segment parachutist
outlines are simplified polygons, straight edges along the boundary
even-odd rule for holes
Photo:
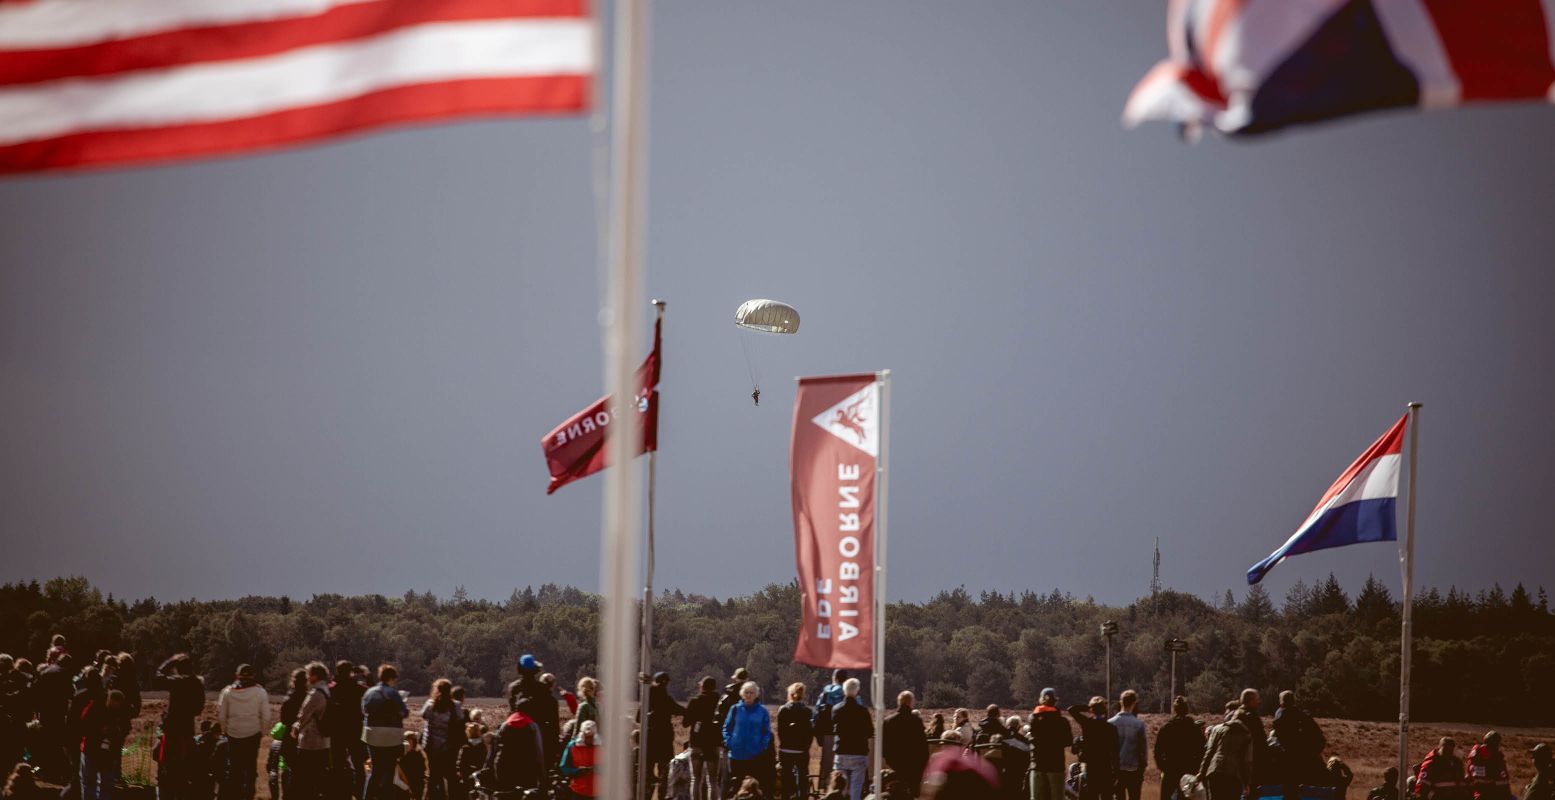
[[[755,388],[751,394],[752,399],[755,406],[759,407],[759,404],[761,392],[759,388]]]

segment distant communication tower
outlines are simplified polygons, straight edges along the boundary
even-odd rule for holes
[[[1159,546],[1159,537],[1156,537],[1153,564],[1153,576],[1151,581],[1150,588],[1152,603],[1152,612],[1156,611],[1157,598],[1161,590],[1160,568],[1161,558]]]

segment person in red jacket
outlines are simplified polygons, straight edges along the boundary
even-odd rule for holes
[[[1415,786],[1415,794],[1423,800],[1460,800],[1464,797],[1463,782],[1465,771],[1463,762],[1455,756],[1456,741],[1449,737],[1440,739],[1439,746],[1428,753],[1421,764]]]
[[[1510,780],[1501,746],[1501,735],[1495,731],[1490,731],[1484,736],[1482,743],[1472,748],[1466,762],[1466,780],[1476,800],[1510,800]]]
[[[597,762],[597,751],[596,740],[597,722],[591,720],[583,722],[575,739],[568,743],[561,758],[560,771],[570,779],[568,787],[573,796],[580,798],[597,798],[595,783],[595,770]]]

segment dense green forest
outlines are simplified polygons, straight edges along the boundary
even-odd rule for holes
[[[1238,603],[1230,591],[1214,602],[1171,590],[1118,609],[1064,594],[944,591],[925,603],[892,603],[887,630],[887,689],[915,689],[925,706],[1030,706],[1043,686],[1053,686],[1068,700],[1102,692],[1104,643],[1098,626],[1111,618],[1121,625],[1113,644],[1114,688],[1137,687],[1152,712],[1165,705],[1170,679],[1164,640],[1180,636],[1191,645],[1179,668],[1186,694],[1197,711],[1216,708],[1244,685],[1271,691],[1291,687],[1320,715],[1380,720],[1397,718],[1399,605],[1381,583],[1370,579],[1352,600],[1332,576],[1312,587],[1298,583],[1278,605],[1256,585]],[[146,671],[170,653],[188,651],[196,657],[214,689],[241,663],[253,663],[273,690],[281,688],[289,669],[314,659],[397,664],[404,687],[419,692],[444,675],[477,696],[499,694],[521,652],[535,652],[564,683],[595,672],[599,597],[554,584],[515,591],[505,603],[469,599],[460,587],[449,599],[409,591],[401,597],[317,595],[305,601],[274,597],[168,602],[106,598],[83,577],[0,586],[0,651],[38,659],[53,633],[64,633],[77,654],[107,648],[134,651]],[[1509,594],[1497,587],[1476,594],[1428,589],[1417,596],[1413,713],[1416,719],[1548,724],[1555,719],[1555,624],[1544,589],[1531,593],[1519,585]],[[667,591],[656,601],[655,669],[669,670],[680,695],[702,674],[725,678],[735,666],[747,666],[771,702],[789,681],[818,682],[823,671],[791,663],[800,603],[797,585],[791,583],[724,600]]]

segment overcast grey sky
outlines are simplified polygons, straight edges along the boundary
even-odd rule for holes
[[[745,593],[794,576],[786,460],[794,375],[893,368],[891,595],[919,600],[942,588],[1063,590],[1122,603],[1147,591],[1153,538],[1161,537],[1165,584],[1203,595],[1244,588],[1243,571],[1287,538],[1335,476],[1416,399],[1422,402],[1418,575],[1428,585],[1555,584],[1555,425],[1547,411],[1555,384],[1555,111],[1540,105],[1368,117],[1251,143],[1181,144],[1166,126],[1124,132],[1117,120],[1131,85],[1166,51],[1159,3],[739,3],[675,0],[655,4],[649,293],[667,299],[660,468],[659,584],[718,595]],[[429,590],[505,598],[512,587],[551,581],[597,588],[600,479],[546,495],[540,436],[602,393],[591,144],[586,119],[485,122],[398,132],[261,157],[0,183],[0,581],[81,573],[119,595],[163,598]],[[804,313],[798,336],[759,342],[765,401],[754,409],[732,310],[757,295],[785,299]],[[1395,549],[1370,544],[1289,560],[1265,582],[1278,598],[1293,580],[1337,573],[1352,591],[1372,571],[1398,587]]]

